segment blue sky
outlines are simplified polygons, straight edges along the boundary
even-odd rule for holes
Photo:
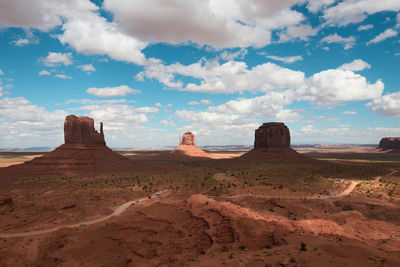
[[[400,136],[400,72],[400,2],[396,0],[373,1],[369,0],[311,0],[258,1],[254,0],[188,0],[183,2],[176,0],[115,0],[93,1],[86,0],[44,1],[27,0],[23,3],[11,0],[2,0],[0,6],[0,148],[17,147],[57,146],[63,143],[63,121],[67,114],[86,115],[94,118],[97,126],[103,121],[107,144],[112,147],[154,147],[177,145],[180,135],[187,131],[194,131],[198,145],[252,144],[255,129],[265,121],[282,121],[291,129],[292,143],[377,143],[384,136]]]

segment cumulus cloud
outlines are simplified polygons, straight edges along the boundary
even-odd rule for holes
[[[66,66],[70,65],[73,63],[72,60],[72,54],[71,52],[67,53],[49,52],[48,56],[43,58],[44,57],[40,58],[40,62],[41,60],[45,66],[52,67],[59,66],[57,65],[63,64]]]
[[[399,33],[396,30],[392,29],[388,29],[386,30],[375,37],[371,40],[367,42],[367,45],[374,44],[381,42],[389,38],[396,36]]]
[[[190,101],[186,104],[191,105],[200,105],[200,103],[196,101]]]
[[[99,97],[105,97],[120,96],[124,96],[130,93],[132,93],[136,94],[142,92],[139,90],[130,88],[129,86],[125,85],[119,85],[121,86],[111,87],[97,88],[95,87],[89,88],[85,91],[88,93]]]
[[[321,10],[322,9],[327,7],[331,5],[336,1],[334,0],[308,0],[307,7],[307,8],[310,12],[315,13]]]
[[[302,24],[300,25],[293,25],[289,26],[284,30],[278,33],[280,43],[285,42],[292,40],[299,39],[304,41],[308,41],[310,36],[316,36],[319,31],[319,27],[315,28],[307,24]]]
[[[201,104],[206,105],[212,105],[213,104],[212,101],[211,101],[207,99],[202,99],[200,102]]]
[[[365,69],[371,69],[371,65],[364,61],[360,59],[356,59],[349,63],[346,63],[339,67],[338,69],[348,70],[355,71],[361,71]]]
[[[299,55],[295,56],[282,57],[270,55],[271,56],[266,56],[267,58],[286,63],[294,63],[294,62],[303,60],[303,57]]]
[[[367,24],[365,25],[361,25],[356,29],[359,31],[365,31],[373,28],[374,26],[371,24]]]
[[[353,36],[345,37],[339,36],[336,32],[335,34],[331,34],[327,36],[326,36],[319,41],[322,43],[330,43],[328,44],[334,43],[338,43],[343,45],[345,50],[353,47],[355,42],[355,38]]]
[[[396,12],[400,10],[400,2],[397,0],[384,0],[380,1],[368,0],[345,0],[335,5],[331,6],[324,10],[323,18],[325,19],[327,24],[334,25],[344,26],[353,23],[357,23],[361,22],[369,15],[384,11],[394,11]]]
[[[96,70],[93,66],[92,64],[87,64],[83,65],[80,65],[76,67],[78,68],[85,72],[90,73],[95,71]]]
[[[380,97],[384,88],[383,82],[379,80],[372,84],[368,83],[366,78],[349,70],[335,69],[330,69],[315,74],[307,79],[306,86],[298,90],[303,99],[320,103],[337,103],[349,101],[357,101],[373,99]]]
[[[152,107],[139,107],[141,108],[137,108],[133,110],[138,113],[151,114],[155,114],[159,112],[158,108]]]
[[[400,117],[400,92],[395,92],[397,93],[393,93],[387,94],[375,99],[371,102],[367,104],[365,105],[374,112],[380,114],[382,114],[386,116],[391,116]]]
[[[40,76],[51,75],[51,73],[46,70],[42,70],[38,73],[39,75]]]
[[[4,75],[4,73],[0,68],[0,76],[3,75]]]
[[[70,76],[68,76],[64,74],[56,74],[53,76],[61,79],[72,79],[72,77]]]
[[[158,102],[154,105],[157,107],[162,107],[161,103]]]

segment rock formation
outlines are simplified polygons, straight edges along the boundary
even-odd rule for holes
[[[255,130],[255,134],[254,149],[242,155],[242,158],[256,160],[303,160],[307,158],[290,148],[290,132],[288,128],[284,123],[278,122],[268,122],[270,123],[265,123],[257,129]]]
[[[170,152],[176,156],[182,156],[187,157],[185,156],[194,157],[210,157],[209,154],[200,149],[200,148],[196,147],[195,142],[195,135],[191,132],[187,132],[180,138],[179,145],[174,151]]]
[[[385,137],[380,140],[379,146],[378,148],[382,150],[389,150],[400,151],[400,137]]]
[[[64,137],[65,143],[54,150],[40,157],[35,158],[25,163],[4,168],[1,171],[5,173],[16,174],[80,174],[85,173],[85,174],[115,170],[132,169],[134,163],[127,158],[114,152],[106,146],[103,130],[103,124],[100,122],[100,133],[95,130],[93,119],[85,116],[79,117],[72,115],[66,117],[64,124]]]
[[[265,123],[261,126],[255,131],[255,137],[254,148],[260,148],[279,147],[290,148],[290,133],[288,127],[284,123],[276,122],[268,122],[270,123]]]
[[[104,138],[103,127],[103,122],[100,123],[100,133],[97,132],[94,127],[94,120],[88,117],[84,116],[78,117],[74,115],[68,115],[65,120],[64,125],[64,136],[65,144],[71,144],[75,143],[84,144],[89,144],[106,145]]]

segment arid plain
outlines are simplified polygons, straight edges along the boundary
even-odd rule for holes
[[[277,123],[267,123],[260,127],[255,133],[255,148],[251,151],[204,151],[197,147],[193,133],[185,133],[174,151],[113,152],[105,145],[103,132],[94,131],[93,120],[68,116],[65,123],[65,144],[50,153],[20,152],[1,152],[2,164],[18,163],[35,158],[31,162],[0,169],[0,266],[400,266],[400,153],[360,147],[305,149],[300,154],[290,148],[290,133],[285,125]]]

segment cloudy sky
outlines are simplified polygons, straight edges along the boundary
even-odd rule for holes
[[[63,143],[63,122],[67,114],[86,115],[94,118],[97,126],[103,121],[107,144],[112,147],[148,147],[176,145],[180,135],[187,131],[196,132],[198,145],[252,144],[255,130],[262,122],[281,121],[290,127],[293,143],[378,143],[382,136],[400,136],[400,0],[283,0],[279,1],[271,0],[92,0],[0,0],[0,148],[11,147],[56,146]]]

